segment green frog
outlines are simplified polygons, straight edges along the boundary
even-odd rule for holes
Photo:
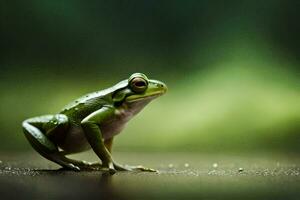
[[[122,131],[128,121],[141,111],[144,107],[154,99],[166,93],[168,87],[163,82],[156,80],[148,79],[147,76],[141,73],[134,73],[128,79],[124,80],[109,88],[82,96],[64,107],[58,114],[41,116],[27,119],[22,124],[24,134],[33,148],[41,155],[47,159],[60,165],[64,168],[78,171],[83,170],[102,170],[112,172],[128,170],[130,171],[135,170],[148,171],[152,172],[157,170],[141,166],[133,166],[121,165],[114,161],[111,154],[112,150],[113,138]],[[97,162],[93,163],[80,160],[76,160],[66,157],[68,155],[85,151],[92,149],[99,158],[101,162]]]

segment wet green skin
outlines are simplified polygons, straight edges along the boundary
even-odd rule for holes
[[[53,115],[47,115],[31,118],[24,121],[22,125],[24,133],[26,137],[34,149],[44,157],[68,169],[77,170],[89,169],[94,170],[106,170],[113,173],[117,170],[131,170],[156,171],[142,166],[124,166],[120,165],[114,161],[111,155],[112,144],[114,136],[121,132],[127,122],[144,108],[150,101],[163,94],[167,91],[166,85],[160,81],[148,79],[143,73],[134,73],[128,79],[122,81],[110,88],[86,95],[76,100],[65,107],[60,113]],[[84,161],[73,160],[65,156],[69,154],[81,152],[90,149],[91,147],[102,162],[91,163]]]

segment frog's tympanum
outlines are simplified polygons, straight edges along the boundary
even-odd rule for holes
[[[85,95],[69,104],[57,114],[36,117],[25,120],[22,125],[26,137],[35,150],[44,157],[58,164],[67,169],[78,170],[84,169],[105,170],[113,173],[117,170],[129,170],[156,171],[142,166],[124,166],[119,164],[114,161],[111,155],[112,144],[114,136],[121,132],[128,121],[137,114],[150,102],[167,91],[166,85],[162,82],[156,80],[148,79],[143,73],[134,73],[128,78],[107,89]],[[101,161],[94,163],[67,158],[66,155],[85,151],[92,148]]]

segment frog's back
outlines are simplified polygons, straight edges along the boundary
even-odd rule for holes
[[[99,91],[90,93],[83,96],[73,101],[68,104],[61,110],[60,114],[64,114],[70,118],[71,119],[75,118],[81,120],[89,114],[99,109],[104,105],[111,104],[112,102],[112,94],[118,89],[126,87],[128,84],[127,80],[124,80],[113,86],[109,88]]]

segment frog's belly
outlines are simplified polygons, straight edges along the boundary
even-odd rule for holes
[[[71,126],[67,132],[66,136],[63,143],[59,144],[59,147],[65,151],[69,153],[75,153],[85,151],[91,149],[91,147],[87,140],[85,136],[85,134],[81,126],[79,125],[74,125],[76,124],[72,125]],[[126,122],[122,120],[113,119],[113,120],[106,123],[101,126],[100,127],[101,132],[104,140],[108,139],[116,135],[122,131],[124,127]]]
[[[65,151],[69,153],[75,153],[84,151],[90,149],[91,147],[88,142],[83,131],[83,130],[80,125],[71,125],[68,130],[65,137],[63,142],[59,144],[59,147]]]

